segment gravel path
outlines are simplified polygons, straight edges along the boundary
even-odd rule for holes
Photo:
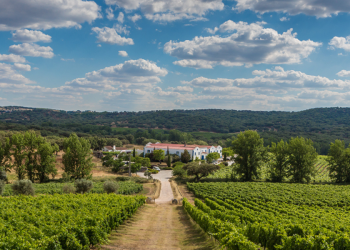
[[[169,180],[172,176],[172,170],[162,170],[157,174],[152,175],[154,179],[158,179],[161,183],[161,190],[160,195],[158,199],[156,199],[156,203],[158,204],[163,203],[167,203],[171,202],[172,199],[174,199],[173,193],[171,187]]]

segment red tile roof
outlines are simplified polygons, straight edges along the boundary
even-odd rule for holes
[[[174,144],[162,143],[159,143],[155,144],[151,144],[146,147],[149,148],[165,148],[169,147],[169,149],[185,149],[192,150],[196,148],[196,147],[203,148],[211,148],[211,146],[201,145],[186,145],[185,147],[185,144]]]

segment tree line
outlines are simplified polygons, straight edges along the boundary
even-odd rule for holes
[[[28,131],[24,133],[17,132],[6,138],[0,142],[0,173],[1,171],[4,180],[6,177],[6,172],[14,171],[19,181],[27,178],[32,182],[37,181],[41,183],[49,180],[51,175],[52,179],[57,175],[56,162],[56,155],[60,148],[58,144],[52,143],[37,132],[33,131]],[[64,166],[63,169],[67,178],[72,178],[76,179],[89,178],[93,166],[91,152],[91,143],[86,139],[80,138],[74,133],[67,138],[63,139],[62,148],[64,153],[62,162]]]

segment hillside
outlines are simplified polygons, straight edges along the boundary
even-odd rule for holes
[[[292,136],[302,136],[310,138],[316,142],[319,151],[325,151],[331,141],[339,138],[349,143],[350,113],[350,108],[318,108],[298,112],[231,110],[205,109],[201,110],[180,110],[136,112],[118,112],[66,111],[19,107],[1,107],[0,112],[0,129],[22,130],[35,129],[43,131],[44,135],[56,135],[65,136],[71,132],[75,132],[83,134],[114,135],[119,133],[114,128],[134,128],[128,132],[122,131],[126,133],[135,134],[137,129],[155,129],[167,131],[173,129],[185,132],[206,132],[226,134],[240,132],[248,129],[257,130],[266,139],[266,144],[281,139],[288,139]],[[208,135],[201,136],[196,133],[194,138],[208,141]],[[233,135],[221,136],[214,140],[225,139]]]

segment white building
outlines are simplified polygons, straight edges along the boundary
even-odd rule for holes
[[[215,146],[196,145],[176,144],[172,144],[162,143],[156,142],[158,143],[149,143],[145,145],[144,150],[144,155],[148,153],[154,152],[154,148],[156,150],[162,149],[167,155],[167,151],[169,148],[169,153],[171,154],[175,154],[181,157],[181,153],[183,153],[185,149],[188,151],[191,156],[191,159],[195,159],[198,158],[202,160],[205,160],[208,153],[216,152],[220,154],[220,159],[222,156],[222,147],[220,146],[215,147]]]
[[[107,152],[116,152],[123,153],[121,152],[129,153],[133,151],[133,149],[126,148],[122,147],[117,147],[114,145],[112,146],[107,146],[103,147],[102,151]]]

